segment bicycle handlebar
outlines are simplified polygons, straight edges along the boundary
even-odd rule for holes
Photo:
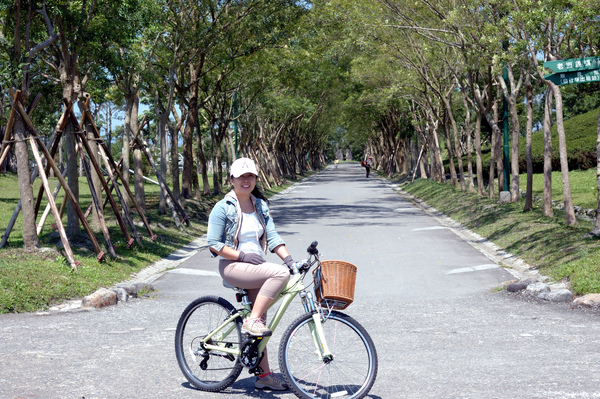
[[[317,247],[318,243],[317,241],[313,241],[309,247],[307,248],[307,252],[312,255],[316,255],[318,254],[318,250]]]

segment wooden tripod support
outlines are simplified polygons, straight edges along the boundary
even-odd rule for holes
[[[144,139],[142,133],[146,120],[145,116],[137,133],[132,141],[132,147],[140,148],[145,155],[152,167],[154,171],[162,191],[167,193],[166,200],[168,206],[171,211],[174,220],[177,227],[181,229],[181,220],[189,227],[190,223],[189,219],[185,211],[181,206],[159,172],[152,155],[148,149],[148,145]],[[179,216],[182,216],[180,220]]]
[[[42,187],[46,194],[53,213],[65,252],[67,260],[73,269],[77,269],[77,263],[74,258],[73,252],[68,241],[64,228],[61,221],[60,214],[54,202],[54,198],[50,189],[41,157],[38,148],[36,140],[40,140],[40,144],[48,163],[53,163],[43,143],[37,134],[28,114],[24,109],[20,101],[20,90],[15,91],[9,90],[13,101],[11,112],[11,117],[5,133],[5,139],[2,146],[2,158],[6,156],[5,153],[8,149],[7,141],[10,139],[15,115],[17,111],[23,119],[30,130],[30,135],[28,138],[38,168],[38,172],[42,181]],[[8,230],[5,235],[9,234]]]

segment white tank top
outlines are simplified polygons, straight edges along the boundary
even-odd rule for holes
[[[238,238],[238,247],[237,249],[246,253],[256,253],[262,256],[263,252],[260,243],[260,237],[264,234],[264,229],[258,218],[256,211],[250,214],[244,213],[241,227]]]

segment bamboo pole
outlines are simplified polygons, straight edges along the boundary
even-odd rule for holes
[[[30,136],[31,146],[34,157],[38,165],[38,168],[44,189],[48,197],[48,201],[51,207],[65,251],[67,260],[73,269],[77,270],[77,265],[65,231],[57,208],[48,183],[43,166],[43,163],[34,138]]]
[[[109,201],[121,230],[124,236],[127,241],[129,247],[132,239],[128,232],[118,207],[112,195],[110,195],[110,191],[108,185],[96,158],[91,149],[85,137],[81,137],[81,142],[85,148],[94,169],[98,175],[102,187],[107,194],[107,198]],[[74,120],[75,115],[71,112],[71,116]]]
[[[9,222],[0,242],[0,248],[4,247],[8,240],[22,207],[21,199],[19,199],[18,203]],[[38,167],[37,164],[29,179],[32,184],[38,174]]]
[[[139,205],[135,199],[135,197],[131,191],[128,182],[124,179],[122,174],[118,167],[117,168],[113,157],[103,141],[100,141],[101,146],[109,160],[111,165],[122,183],[130,199],[136,208],[150,236],[151,241],[155,241],[157,237],[152,231],[150,226],[147,220],[144,212]],[[83,111],[90,116],[88,116],[91,122],[92,130],[94,134],[95,138],[101,140],[99,132],[93,121],[89,108]]]
[[[139,147],[146,156],[154,170],[157,177],[159,181],[159,185],[162,190],[166,191],[166,187],[161,177],[158,172],[151,155],[146,147],[136,138],[134,141],[135,146]],[[178,229],[182,229],[182,224],[174,205],[169,195],[166,198],[167,205],[171,211],[172,216],[176,226]]]
[[[58,178],[62,185],[77,214],[87,233],[97,254],[100,254],[102,251],[98,244],[94,234],[83,214],[74,196],[67,183],[63,178],[52,158],[45,147],[43,141],[37,132],[33,124],[21,104],[17,104],[18,111],[31,131],[31,136],[41,143],[40,147],[47,160],[48,164],[53,169],[55,174]]]
[[[111,194],[110,196],[108,185],[101,171],[96,159],[93,155],[87,141],[82,138],[81,137],[81,141],[87,152],[89,156],[91,163],[99,176],[99,179],[104,189],[107,193],[107,197],[115,214],[118,223],[128,243],[132,239],[125,225],[122,217],[116,203]],[[101,204],[99,204],[100,212],[102,211]]]
[[[118,198],[121,204],[124,219],[126,220],[130,227],[134,236],[135,240],[138,244],[138,245],[142,246],[142,242],[140,237],[135,226],[131,217],[130,211],[127,205],[119,188],[116,176],[111,167],[108,157],[107,157],[102,145],[100,145],[99,150],[101,157],[106,168],[112,183],[111,187],[109,189],[109,193],[114,188]],[[129,240],[127,244],[127,248],[131,247],[133,244],[132,240]],[[105,207],[107,199],[106,199],[104,205]],[[116,168],[119,168],[118,163]]]
[[[105,239],[107,246],[108,253],[111,257],[116,258],[116,254],[106,225],[103,213],[99,199],[95,190],[94,184],[92,178],[90,167],[85,158],[85,154],[83,150],[82,144],[83,138],[78,134],[76,134],[76,141],[79,148],[80,155],[82,163],[84,167],[87,180],[89,185],[93,203],[96,208],[101,229]],[[98,260],[102,260],[103,256],[98,256]]]
[[[49,203],[48,203],[37,225],[37,235],[39,236],[41,233],[47,217],[50,212],[51,208]],[[57,197],[61,187],[60,181],[56,186],[52,194],[54,199]],[[63,179],[66,175],[66,167],[63,171]],[[62,212],[61,214],[61,221],[62,219]]]
[[[50,157],[53,159],[56,152],[58,148],[60,141],[62,137],[62,131],[55,130],[48,143],[51,145]],[[38,196],[36,197],[35,212],[36,218],[38,213],[41,202],[43,190],[43,187],[40,187],[38,191]],[[50,170],[51,167],[48,160],[44,170],[48,177]]]
[[[0,156],[0,166],[3,165],[4,162],[12,146],[12,144],[11,143],[7,143],[5,147],[4,147]]]
[[[92,152],[86,139],[78,134],[77,137],[80,145],[82,144],[85,149],[94,168],[105,191],[108,194],[107,197],[115,214],[118,223],[122,231],[125,236],[128,243],[131,241],[131,237],[124,223],[116,203],[115,204],[114,198],[110,195],[108,186],[106,181],[99,166],[96,158]],[[75,117],[73,113],[70,114],[73,119]],[[81,151],[83,155],[83,148],[80,148]],[[98,211],[102,212],[101,207]],[[96,195],[95,191],[93,195]]]
[[[52,136],[49,142],[51,144],[50,155],[53,159],[57,151],[62,137],[63,131],[69,119],[66,116],[67,112],[71,112],[72,108],[72,103],[67,104],[65,112],[61,116],[57,125],[57,127]],[[40,187],[36,198],[35,211],[36,219],[41,204],[41,200],[43,191],[43,187]],[[50,170],[49,162],[46,166],[45,171],[46,175],[48,175]],[[63,212],[61,209],[61,216]]]
[[[158,170],[154,161],[152,155],[148,149],[148,146],[141,133],[136,137],[135,141],[145,154],[155,173],[159,182],[160,187],[169,195],[166,198],[167,204],[172,211],[175,222],[178,228],[178,218],[175,209],[179,212],[184,222],[187,226],[191,226],[190,225],[189,219],[185,211],[179,204],[176,200],[173,193],[165,182]]]
[[[8,140],[10,139],[16,111],[15,103],[19,101],[20,96],[21,92],[18,89],[13,96],[13,105],[10,112],[6,127],[5,133],[3,138],[1,151],[0,153],[4,153],[5,148],[8,144]]]

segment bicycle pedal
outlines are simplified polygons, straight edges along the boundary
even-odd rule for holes
[[[272,332],[268,332],[270,333],[266,333],[260,336],[256,336],[249,333],[245,333],[245,338],[248,340],[261,340],[262,338],[269,337],[272,335]]]

